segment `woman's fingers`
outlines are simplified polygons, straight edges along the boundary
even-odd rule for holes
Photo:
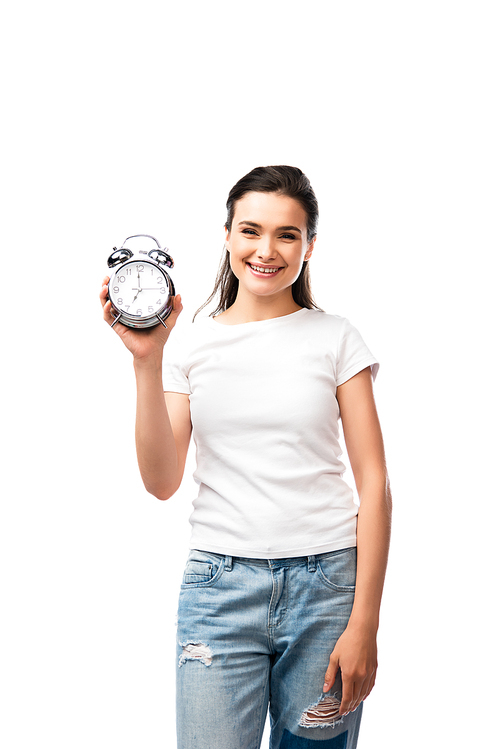
[[[143,359],[151,356],[156,357],[160,356],[171,331],[175,325],[178,317],[183,308],[180,294],[171,299],[172,309],[165,321],[144,329],[135,329],[124,325],[118,320],[108,295],[109,276],[104,276],[99,296],[103,311],[103,317],[106,323],[111,326],[136,359]]]
[[[103,280],[101,289],[99,295],[100,300],[103,308],[103,317],[105,321],[111,326],[115,321],[115,315],[113,314],[111,302],[108,298],[108,288],[109,278],[107,275]],[[116,331],[116,325],[115,328]]]
[[[109,281],[109,277],[106,277],[103,281],[99,295],[100,300],[103,307],[104,307],[107,301],[108,297],[108,287],[107,285]]]
[[[112,326],[125,345],[137,360],[148,358],[152,356],[156,358],[161,355],[166,342],[183,308],[180,294],[172,298],[172,311],[165,321],[144,329],[131,328],[121,323],[117,318],[108,295],[107,285],[109,278],[105,277],[99,294],[103,310],[103,318],[108,325]]]
[[[359,686],[356,690],[356,682],[342,673],[342,696],[341,705],[339,711],[340,715],[345,715],[354,710],[359,696]]]
[[[374,685],[377,667],[376,650],[376,640],[371,632],[360,631],[348,626],[337,641],[334,649],[330,656],[330,662],[325,676],[324,693],[332,688],[336,672],[340,670],[342,685],[342,697],[339,711],[340,715],[344,715],[356,709],[363,700],[367,697]]]
[[[329,665],[325,675],[323,688],[323,692],[327,692],[333,687],[338,669],[338,658],[336,658],[334,651],[331,655]]]
[[[172,311],[167,319],[169,321],[169,327],[172,328],[175,324],[179,315],[182,311],[183,307],[180,294],[179,294],[174,297],[172,304]]]
[[[342,716],[355,710],[369,695],[373,688],[375,681],[375,675],[372,675],[364,679],[352,680],[342,677],[342,701],[339,711]]]

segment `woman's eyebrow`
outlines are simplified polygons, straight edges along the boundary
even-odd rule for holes
[[[294,231],[299,233],[300,234],[302,233],[300,229],[299,228],[292,225],[293,226],[284,226],[278,227],[278,230],[281,231]]]
[[[290,226],[283,226],[277,227],[277,231],[294,231],[300,234],[303,232],[297,227],[292,225]],[[263,229],[262,225],[252,221],[245,221],[247,220],[238,222],[238,226],[243,225],[247,225],[259,229]]]

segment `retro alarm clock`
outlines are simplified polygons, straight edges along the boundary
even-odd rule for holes
[[[166,269],[172,268],[174,263],[166,248],[162,249],[157,239],[151,235],[137,234],[126,238],[120,248],[115,247],[107,262],[112,272],[108,286],[108,295],[115,318],[111,326],[112,327],[118,322],[132,328],[148,328],[161,324],[167,328],[164,321],[172,311],[175,292],[174,285]],[[141,237],[155,241],[156,245],[152,250],[140,249],[133,252],[125,245],[128,241]]]

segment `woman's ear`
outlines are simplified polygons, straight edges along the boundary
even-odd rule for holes
[[[308,261],[310,258],[312,254],[316,240],[316,237],[314,237],[309,244],[308,248],[304,257],[304,261]]]
[[[228,252],[229,250],[229,243],[228,245],[229,239],[229,232],[226,226],[224,226],[225,232],[225,248]]]

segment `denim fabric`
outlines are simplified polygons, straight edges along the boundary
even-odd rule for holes
[[[179,598],[177,645],[177,723],[178,749],[259,749],[268,708],[271,728],[270,749],[306,749],[323,741],[325,749],[356,749],[362,706],[339,721],[333,719],[326,726],[323,718],[313,719],[311,727],[300,726],[303,714],[323,700],[322,687],[331,652],[348,622],[353,603],[356,574],[356,547],[314,556],[265,560],[223,556],[211,552],[193,551],[189,554]],[[335,685],[327,697],[341,698],[341,682],[339,673]]]

